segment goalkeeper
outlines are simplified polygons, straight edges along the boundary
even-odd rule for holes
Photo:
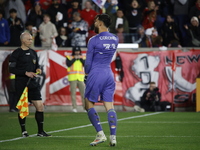
[[[86,108],[89,119],[96,130],[97,133],[96,138],[90,145],[94,146],[107,140],[100,123],[100,119],[93,105],[98,101],[99,95],[101,100],[102,100],[106,110],[107,111],[108,121],[110,129],[110,146],[116,146],[116,136],[117,116],[113,104],[113,97],[115,89],[115,83],[113,74],[110,65],[113,56],[116,51],[118,44],[118,38],[114,35],[108,32],[108,28],[111,23],[110,17],[106,14],[96,15],[95,22],[95,31],[97,35],[89,39],[88,48],[86,56],[85,67],[86,78],[85,84],[86,82],[85,96]]]

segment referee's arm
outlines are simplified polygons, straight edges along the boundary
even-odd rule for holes
[[[14,51],[11,55],[9,61],[9,69],[10,73],[12,73],[16,75],[25,75],[26,71],[27,70],[19,69],[15,66],[17,66],[17,53]]]

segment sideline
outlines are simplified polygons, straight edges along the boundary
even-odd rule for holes
[[[173,135],[165,136],[153,136],[143,135],[139,136],[135,135],[132,135],[128,136],[117,136],[117,138],[191,138],[192,137],[199,138],[200,136],[171,136]],[[58,138],[64,138],[62,137],[67,138],[80,138],[95,137],[93,136],[83,136],[79,135],[81,136],[52,136]]]
[[[87,124],[89,125],[84,125],[70,128],[57,130],[53,131],[49,131],[48,133],[54,133],[66,131],[77,129],[88,127],[93,125],[91,124]],[[136,118],[144,117],[158,114],[162,113],[164,112],[156,112],[154,113],[146,114],[138,116],[134,116],[125,118],[118,119],[118,121],[122,121]],[[0,143],[14,141],[19,140],[25,138],[23,137],[19,137],[15,138],[6,140],[1,140]],[[37,135],[35,134],[31,135],[28,136],[30,137],[34,137]],[[100,123],[102,124],[109,123],[106,121],[102,122]],[[57,137],[55,136],[54,136],[52,137]]]

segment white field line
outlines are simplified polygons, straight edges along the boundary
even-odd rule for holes
[[[129,135],[131,136],[117,136],[117,138],[129,138],[133,137],[144,138],[177,138],[175,137],[180,138],[185,138],[189,137],[187,138],[196,137],[200,137],[200,136],[176,136],[172,135],[166,136],[150,136],[152,135],[148,136],[144,135],[140,136],[135,135],[137,136],[131,135],[133,136]],[[85,136],[79,135],[81,136],[52,136],[54,137],[61,138],[65,137],[66,138],[82,138],[93,137],[95,136]]]
[[[156,124],[154,123],[159,124],[189,124],[193,123],[194,124],[200,124],[200,121],[190,122],[186,122],[176,121],[172,122],[162,121],[146,121],[148,122],[144,121],[123,121],[125,122],[120,122],[120,124],[124,124],[122,123],[127,124],[129,123],[134,124],[141,124],[139,123],[145,124],[143,123],[148,124]]]
[[[93,125],[91,124],[87,124],[89,125],[84,125],[70,128],[58,130],[52,131],[47,132],[49,133],[54,133],[66,131],[77,129],[88,127]],[[156,112],[154,113],[146,114],[142,115],[129,117],[125,118],[118,119],[118,121],[122,121],[136,118],[144,117],[158,114],[163,113],[161,112]],[[19,137],[15,138],[6,140],[1,140],[0,143],[12,141],[23,139],[23,137]],[[31,135],[29,135],[29,137],[33,137],[37,135],[35,134]],[[101,124],[104,124],[108,122],[106,120],[105,122],[101,122]]]

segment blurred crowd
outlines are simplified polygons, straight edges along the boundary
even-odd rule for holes
[[[119,36],[119,43],[138,43],[140,47],[200,47],[200,29],[199,25],[200,13],[200,0],[107,0],[101,9],[96,3],[103,1],[98,0],[19,0],[0,0],[0,46],[20,46],[20,34],[25,31],[30,33],[33,37],[33,47],[42,47],[48,49],[52,48],[53,44],[59,47],[71,47],[75,46],[86,47],[88,39],[94,35],[94,19],[97,14],[104,13],[109,14],[112,18],[112,24],[110,27],[110,32]]]

